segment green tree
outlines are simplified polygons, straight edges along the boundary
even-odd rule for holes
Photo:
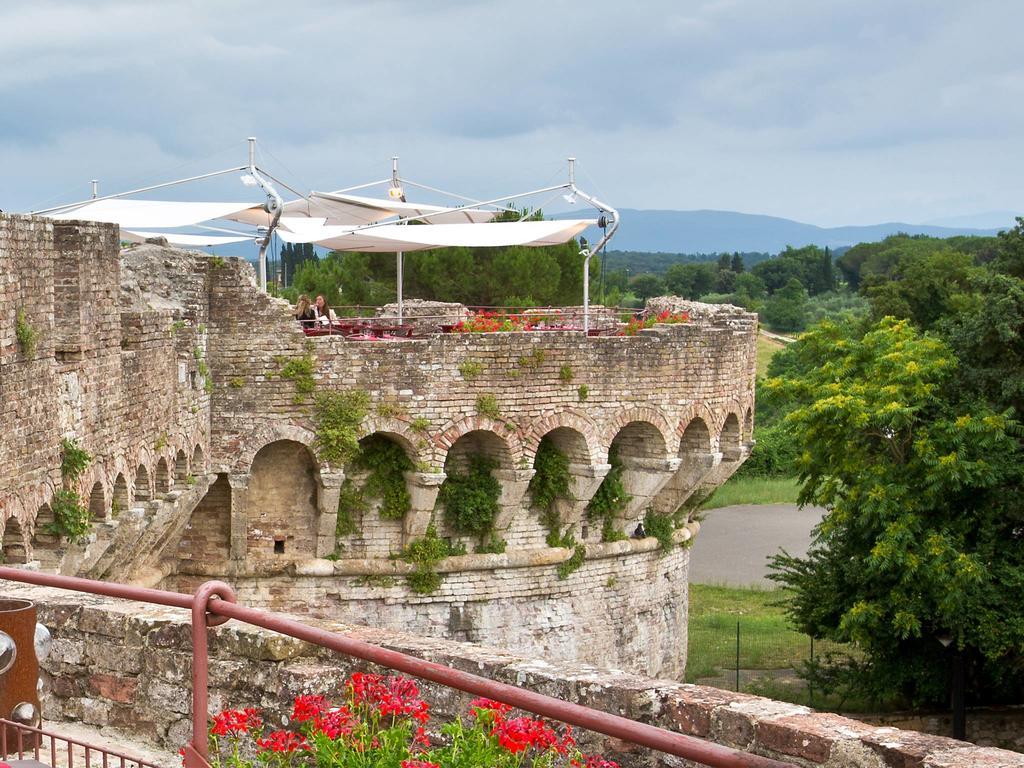
[[[665,284],[669,293],[688,299],[695,300],[714,289],[716,277],[716,271],[713,265],[706,263],[678,263],[670,266],[665,273]]]
[[[731,270],[738,274],[743,273],[745,269],[743,258],[740,253],[737,252],[732,255],[731,262]]]
[[[630,281],[629,286],[631,291],[639,298],[643,300],[656,296],[664,294],[665,290],[665,285],[661,278],[656,275],[649,273],[634,276]]]
[[[958,362],[947,344],[916,331],[909,322],[887,318],[860,334],[826,321],[791,346],[790,377],[766,381],[765,389],[783,396],[795,406],[782,423],[802,447],[796,462],[802,483],[799,502],[828,508],[807,557],[776,556],[773,577],[792,591],[787,612],[797,627],[816,637],[855,643],[865,657],[846,681],[878,699],[897,698],[914,705],[939,704],[945,699],[948,663],[940,638],[950,638],[965,661],[971,696],[975,702],[1018,700],[1024,687],[1024,518],[1020,494],[1021,468],[1020,427],[1003,413],[957,397]]]
[[[765,303],[763,311],[764,320],[773,329],[793,332],[803,330],[806,324],[807,302],[807,292],[798,279],[794,277],[780,290],[776,291]]]

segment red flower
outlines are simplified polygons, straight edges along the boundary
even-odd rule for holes
[[[343,706],[339,708],[330,710],[316,715],[313,721],[313,730],[323,734],[332,739],[337,739],[342,736],[350,735],[355,727],[356,719],[348,708]]]
[[[513,709],[513,706],[488,698],[481,697],[470,701],[470,711],[474,719],[478,720],[483,716],[490,715],[495,723],[503,721],[505,715]]]
[[[498,739],[500,745],[507,750],[514,754],[524,750],[531,746],[540,751],[545,751],[555,746],[558,742],[557,734],[544,722],[527,717],[519,717],[498,722],[492,732]]]
[[[262,724],[258,710],[251,708],[243,710],[224,710],[213,718],[214,722],[210,732],[216,736],[228,736],[234,734],[239,734],[258,729]]]
[[[310,749],[305,736],[289,731],[280,730],[270,733],[268,737],[255,740],[261,752],[292,753],[300,750],[304,751]]]
[[[321,695],[300,695],[295,698],[292,719],[298,722],[306,722],[313,719],[328,709],[329,705],[325,697]]]
[[[349,687],[355,704],[365,704],[375,708],[381,716],[410,717],[424,724],[429,718],[429,706],[420,698],[417,685],[410,679],[399,676],[390,676],[385,679],[382,675],[355,673],[350,680]]]
[[[400,764],[400,768],[441,768],[438,764],[427,761],[411,760],[403,760]]]
[[[413,744],[424,747],[424,748],[429,747],[430,743],[425,729],[422,725],[417,727],[417,729],[412,740]]]

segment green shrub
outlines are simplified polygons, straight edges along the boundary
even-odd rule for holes
[[[625,539],[625,534],[618,530],[615,525],[619,514],[632,498],[626,491],[622,482],[623,464],[614,446],[609,452],[609,461],[611,468],[587,506],[586,516],[589,521],[602,524],[602,541],[608,542]]]
[[[557,569],[557,575],[559,580],[565,580],[574,572],[582,566],[585,560],[586,550],[583,545],[577,545],[574,549],[571,557],[560,564]]]
[[[38,339],[38,334],[28,322],[23,308],[19,308],[16,312],[15,327],[15,334],[17,342],[27,360],[31,360],[34,356],[35,351]]]
[[[69,485],[76,482],[91,462],[92,456],[86,450],[82,449],[74,439],[64,438],[61,442],[62,457],[61,462],[61,471],[62,477]]]
[[[69,489],[61,489],[55,493],[51,502],[51,508],[55,521],[44,526],[46,531],[55,535],[65,537],[71,542],[78,543],[84,540],[91,528],[88,511],[83,505],[77,492]]]
[[[589,388],[587,385],[583,384],[579,386],[577,391],[578,395],[578,401],[582,403],[587,401],[589,396]]]
[[[414,571],[406,576],[407,584],[412,591],[418,594],[428,594],[437,590],[442,582],[442,577],[434,569],[437,563],[446,557],[465,553],[464,547],[453,547],[446,541],[438,537],[434,525],[430,524],[424,536],[410,543],[402,552],[400,558],[414,566]]]
[[[337,540],[357,533],[359,529],[356,523],[355,516],[364,514],[367,508],[367,504],[361,490],[350,480],[346,479],[341,486],[337,511],[337,519],[335,533]]]
[[[458,365],[458,370],[465,381],[471,381],[478,377],[481,374],[483,366],[478,362],[474,361],[466,361]]]
[[[477,456],[471,459],[469,470],[466,474],[454,472],[449,473],[439,492],[439,499],[444,505],[445,520],[452,529],[461,534],[475,536],[481,543],[490,538],[499,509],[498,505],[501,489],[500,484],[491,473],[497,466],[496,462]]]
[[[567,364],[565,364],[560,367],[559,376],[560,380],[565,383],[571,383],[574,378],[574,372],[572,366]]]
[[[347,392],[322,392],[315,397],[313,417],[316,427],[316,438],[315,447],[319,458],[332,465],[340,467],[352,460],[359,452],[359,433],[361,423],[365,417],[369,403],[369,396],[365,391],[356,390]]]
[[[528,489],[533,505],[540,510],[541,521],[549,533],[549,546],[561,546],[550,541],[561,541],[560,520],[554,504],[560,498],[569,498],[571,477],[568,457],[556,447],[550,439],[545,438],[540,441],[534,464],[535,473],[530,481]]]
[[[476,409],[479,415],[485,416],[494,420],[500,419],[500,411],[496,397],[492,394],[482,394],[477,397],[476,402]]]
[[[415,417],[410,424],[411,429],[419,433],[426,433],[429,429],[431,424],[430,420],[424,417]]]
[[[283,378],[294,382],[296,390],[293,402],[297,404],[303,403],[309,395],[315,391],[315,382],[314,375],[316,364],[316,356],[307,351],[303,356],[289,359],[283,356],[274,357],[280,369],[278,375]]]
[[[403,473],[411,470],[415,467],[401,446],[385,437],[376,434],[361,440],[359,452],[352,462],[353,467],[370,471],[363,489],[365,495],[383,500],[379,512],[380,517],[386,519],[402,519],[410,508],[411,500]]]
[[[750,455],[736,474],[741,476],[772,477],[790,477],[796,474],[795,462],[798,456],[798,446],[787,432],[783,424],[779,423],[764,427],[758,426],[755,430],[755,444]]]
[[[655,538],[658,540],[662,553],[670,552],[674,545],[673,536],[675,528],[674,520],[672,515],[660,515],[650,508],[645,513],[644,524],[644,528],[647,535]]]

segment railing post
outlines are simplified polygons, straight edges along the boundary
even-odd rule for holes
[[[185,768],[205,768],[209,765],[208,744],[208,628],[225,623],[229,617],[209,615],[208,604],[212,599],[222,599],[232,603],[236,602],[235,591],[227,584],[220,581],[208,581],[201,585],[194,593],[192,607],[192,708],[193,728],[192,741],[186,745],[184,752]]]

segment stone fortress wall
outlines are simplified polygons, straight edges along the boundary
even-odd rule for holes
[[[616,526],[629,535],[650,506],[663,513],[723,482],[745,458],[752,433],[756,316],[731,308],[691,307],[691,323],[655,326],[634,337],[583,338],[579,333],[441,334],[419,339],[357,344],[335,336],[307,339],[291,318],[287,304],[257,291],[249,265],[149,244],[118,252],[115,228],[3,216],[0,259],[11,267],[5,290],[3,378],[4,404],[21,421],[14,432],[32,440],[3,440],[5,545],[9,560],[29,560],[67,572],[185,589],[212,576],[230,579],[248,603],[527,650],[558,659],[600,661],[652,674],[680,674],[685,664],[688,551],[680,546],[663,556],[652,538],[603,543],[599,526],[589,525],[583,511],[608,471],[612,446],[623,463],[623,484],[631,499]],[[284,372],[292,361],[308,361],[316,391],[364,390],[371,399],[362,434],[382,436],[402,446],[415,468],[405,476],[413,507],[403,520],[384,520],[372,506],[355,520],[356,533],[337,539],[335,529],[345,470],[317,459],[315,408]],[[445,474],[478,453],[492,458],[502,488],[497,533],[508,543],[504,554],[466,554],[439,563],[444,582],[434,594],[416,595],[404,585],[410,566],[394,556],[435,522],[442,537],[459,540],[434,510]],[[526,492],[539,444],[546,435],[569,457],[574,501],[560,503],[560,521],[587,547],[584,565],[564,580],[556,568],[574,552],[545,544],[546,531]],[[73,436],[96,457],[79,490],[95,509],[95,531],[83,545],[59,545],[43,532],[47,503],[60,484],[60,437]],[[33,361],[25,361],[14,336],[16,310],[23,305],[40,338]],[[693,523],[675,533],[681,543],[698,530]]]

